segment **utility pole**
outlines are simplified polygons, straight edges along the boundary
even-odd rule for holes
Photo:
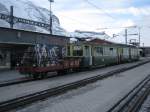
[[[139,32],[139,45],[140,47],[141,39],[141,30],[140,32],[141,28],[140,27],[138,28]]]
[[[125,44],[129,43],[128,42],[128,37],[127,39],[128,34],[127,33],[127,29],[125,29]]]
[[[50,34],[54,33],[52,31],[52,23],[53,25],[52,21],[53,23],[52,16],[52,2],[54,2],[54,0],[49,0],[50,4]]]
[[[13,7],[14,6],[10,6],[10,28],[14,29],[13,28],[14,22],[14,17],[13,14],[14,16],[13,12],[14,14]]]

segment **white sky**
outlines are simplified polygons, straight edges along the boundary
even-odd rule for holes
[[[150,16],[150,0],[88,0],[88,1],[96,6],[96,7],[90,4],[85,0],[55,0],[53,4],[53,8],[52,8],[54,13],[60,20],[61,26],[64,28],[68,31],[80,30],[97,31],[103,31],[97,29],[104,28],[112,28],[114,29],[105,30],[108,34],[112,36],[113,33],[123,35],[123,33],[119,33],[124,29],[119,29],[118,27],[132,26],[135,25],[142,27],[141,30],[141,34],[142,40],[141,38],[141,43],[145,43],[145,45],[150,46],[150,28],[150,24],[149,20]],[[30,0],[35,4],[45,8],[49,9],[49,4],[48,0]],[[114,39],[112,39],[113,41],[124,42],[124,38],[122,37],[118,37]],[[139,31],[136,29],[131,28],[130,27],[129,32],[137,33]],[[136,38],[138,37],[134,37],[130,36],[129,39]]]

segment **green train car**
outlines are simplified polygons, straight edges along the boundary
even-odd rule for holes
[[[71,43],[67,43],[62,46],[52,45],[48,45],[38,44],[31,49],[28,49],[32,51],[27,52],[26,51],[22,61],[21,62],[20,66],[17,68],[21,74],[28,74],[29,77],[38,78],[42,78],[46,77],[48,72],[57,72],[59,76],[60,74],[64,74],[71,71],[78,71],[78,70],[101,67],[111,65],[123,63],[128,62],[135,61],[139,59],[139,55],[138,48],[135,46],[119,44],[106,41],[99,39],[94,39],[96,40],[86,41],[79,41]]]
[[[80,41],[73,43],[68,44],[67,47],[67,57],[74,58],[80,58],[80,66],[84,68],[91,67],[100,67],[110,65],[117,64],[134,61],[139,60],[139,55],[138,48],[135,46],[121,44],[113,43],[106,41],[98,39],[94,39],[96,40],[88,41]]]

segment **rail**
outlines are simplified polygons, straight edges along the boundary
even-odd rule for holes
[[[0,87],[4,87],[18,84],[31,82],[32,81],[39,81],[32,78],[19,78],[21,79],[7,80],[9,81],[0,82]],[[147,63],[150,62],[150,60],[142,62],[141,62],[135,65],[128,67],[122,69],[122,68],[117,70],[116,73],[119,72],[117,73],[123,72],[127,70],[129,70],[137,67]],[[51,78],[57,76],[55,75],[51,75],[53,76],[49,76],[46,78]],[[113,70],[112,72],[114,72]],[[44,79],[45,79],[45,78],[44,77]]]
[[[150,91],[150,75],[149,75],[143,80],[135,87],[127,94],[120,100],[111,108],[106,112],[138,112],[138,111],[143,103],[146,97],[149,95]]]
[[[63,93],[69,90],[77,88],[83,86],[87,85],[87,84],[95,82],[95,81],[103,79],[111,76],[118,73],[123,72],[125,71],[133,68],[138,66],[140,65],[135,65],[134,67],[132,66],[133,67],[129,67],[122,69],[120,69],[109,72],[108,73],[95,76],[81,80],[78,80],[78,81],[63,85],[53,88],[48,89],[43,91],[38,92],[24,96],[16,98],[13,99],[8,101],[0,102],[0,112],[3,112],[11,110],[19,107],[22,106],[32,103],[36,101],[40,100],[53,96]]]

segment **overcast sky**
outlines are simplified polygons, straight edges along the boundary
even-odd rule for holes
[[[122,34],[118,33],[124,29],[117,28],[120,27],[132,26],[137,25],[141,27],[141,37],[142,35],[141,43],[145,43],[145,45],[150,45],[148,34],[150,37],[150,21],[149,23],[150,15],[150,0],[55,0],[53,4],[53,8],[52,8],[54,13],[60,20],[61,26],[67,30],[70,31],[78,30],[99,31],[103,31],[99,29],[102,28],[112,28],[114,29],[105,30],[108,34],[113,35],[111,34],[116,33]],[[48,0],[30,0],[33,2],[37,5],[49,9],[49,4]],[[130,27],[129,32],[134,33],[138,32],[138,30]],[[120,39],[121,38],[117,39],[115,37],[115,41]],[[147,34],[145,36],[145,33],[149,33]],[[132,37],[131,37],[129,38],[134,38]],[[124,41],[122,40],[121,40],[119,41]]]

